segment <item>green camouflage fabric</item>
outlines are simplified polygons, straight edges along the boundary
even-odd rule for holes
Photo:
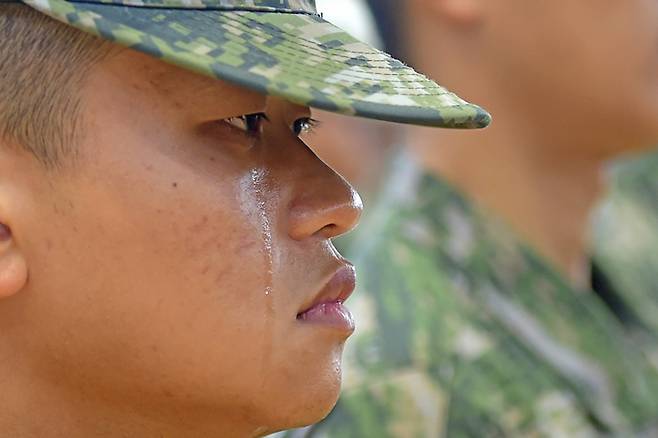
[[[623,295],[619,297],[634,323],[632,333],[640,342],[648,341],[647,351],[658,361],[658,352],[654,346],[658,337],[658,152],[651,152],[635,158],[618,162],[612,169],[610,179],[611,186],[609,194],[598,210],[594,220],[592,258],[604,273],[609,284],[614,291],[623,291]]]
[[[551,267],[493,216],[478,209],[446,183],[419,171],[405,159],[391,178],[390,185],[361,228],[363,234],[354,238],[352,255],[359,269],[359,289],[349,302],[357,322],[357,331],[345,347],[343,395],[333,413],[323,422],[307,430],[288,432],[289,437],[450,437],[658,437],[658,374],[656,367],[628,337],[617,319],[592,291],[572,289]]]
[[[188,0],[184,1],[180,0],[96,0],[99,3],[128,6],[147,7],[162,7],[178,9],[213,9],[236,10],[246,10],[266,12],[288,12],[318,14],[315,2],[315,0]],[[75,2],[81,0],[69,0]]]
[[[465,101],[402,63],[358,40],[317,15],[313,0],[62,0],[22,0],[25,4],[74,27],[198,73],[232,82],[266,94],[282,97],[295,103],[343,114],[404,123],[455,128],[480,128],[489,124],[491,116],[482,109]]]

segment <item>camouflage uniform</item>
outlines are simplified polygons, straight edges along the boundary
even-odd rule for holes
[[[658,224],[658,151],[635,159],[621,161],[614,167],[611,177],[611,186],[609,195],[601,206],[595,218],[593,230],[593,260],[603,274],[612,292],[618,292],[615,297],[625,314],[630,334],[643,343],[648,354],[658,362],[658,317]]]
[[[369,239],[354,243],[355,248],[365,248],[355,259],[360,269],[360,289],[350,301],[359,326],[346,348],[344,393],[330,418],[306,432],[314,437],[533,437],[658,436],[653,424],[658,418],[658,372],[629,339],[618,321],[592,291],[575,290],[505,226],[473,206],[448,184],[418,172],[408,163],[401,166],[383,198],[389,202],[373,213],[363,227]]]

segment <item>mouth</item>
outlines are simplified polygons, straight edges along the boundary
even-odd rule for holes
[[[297,320],[303,323],[308,324],[320,325],[347,333],[348,336],[355,330],[355,324],[354,319],[351,313],[344,303],[354,291],[356,283],[356,279],[355,268],[351,265],[344,265],[337,270],[331,278],[315,297],[312,302],[305,306],[297,315]]]

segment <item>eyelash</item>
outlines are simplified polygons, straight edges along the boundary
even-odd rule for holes
[[[250,114],[233,117],[223,120],[223,122],[227,123],[236,128],[242,131],[247,135],[251,137],[259,137],[262,133],[264,122],[269,122],[269,119],[265,113],[253,113],[255,114]],[[292,127],[293,132],[297,136],[304,134],[310,134],[314,132],[320,124],[320,121],[310,117],[306,117],[295,120]]]
[[[253,113],[255,114],[250,114],[233,117],[223,120],[223,121],[240,130],[250,137],[256,137],[261,136],[264,122],[269,121],[267,115],[263,113]]]
[[[293,131],[298,137],[304,134],[313,134],[316,130],[321,124],[319,120],[309,117],[305,118],[298,119],[294,122],[293,127]]]

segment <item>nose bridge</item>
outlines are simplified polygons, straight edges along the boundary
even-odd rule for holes
[[[323,162],[305,145],[300,142],[304,149],[295,167],[298,173],[294,183],[288,207],[288,233],[294,240],[301,240],[313,236],[328,238],[336,237],[353,229],[358,223],[363,207],[360,197],[348,182]]]

